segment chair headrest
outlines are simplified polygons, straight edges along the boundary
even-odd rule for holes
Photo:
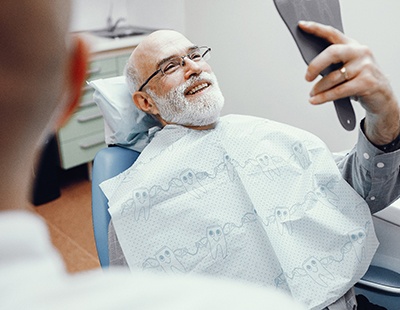
[[[100,109],[104,117],[105,133],[105,142],[109,145],[114,144],[135,150],[141,152],[144,148],[149,143],[156,132],[161,129],[161,125],[153,117],[138,109],[134,103],[128,89],[124,75],[112,78],[100,79],[89,82],[89,85],[95,89],[93,97],[96,103]]]

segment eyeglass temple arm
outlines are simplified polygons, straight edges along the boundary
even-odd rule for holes
[[[138,91],[141,91],[149,82],[149,81],[161,71],[161,69],[159,69],[153,73],[141,86]]]
[[[206,48],[205,52],[202,54],[202,58],[203,57],[212,50],[210,49],[212,48],[205,46],[201,46],[200,48],[204,47],[205,48]]]

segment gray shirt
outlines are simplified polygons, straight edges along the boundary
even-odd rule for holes
[[[368,204],[372,214],[385,208],[395,201],[400,195],[400,180],[399,176],[400,156],[400,148],[387,154],[370,143],[364,134],[360,129],[357,145],[347,154],[335,155],[336,162],[344,178],[365,200]]]

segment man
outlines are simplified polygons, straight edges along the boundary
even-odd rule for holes
[[[196,46],[179,33],[172,31],[158,31],[151,35],[134,50],[127,66],[127,81],[135,105],[141,110],[155,117],[164,128],[145,149],[138,161],[128,171],[101,186],[109,199],[111,217],[119,240],[114,235],[114,227],[110,229],[111,246],[116,246],[115,252],[111,251],[111,263],[125,265],[124,255],[130,268],[154,269],[163,272],[190,272],[211,273],[263,283],[270,283],[274,276],[268,275],[259,276],[265,269],[258,266],[245,268],[242,273],[235,271],[253,259],[268,260],[270,255],[257,258],[258,253],[254,252],[248,256],[239,250],[230,248],[227,240],[232,231],[249,223],[262,223],[267,230],[276,224],[281,237],[294,236],[295,226],[315,211],[327,206],[326,210],[314,218],[316,223],[324,221],[332,209],[346,213],[351,207],[361,213],[369,209],[356,199],[349,205],[344,204],[352,196],[331,190],[340,182],[337,175],[318,182],[317,188],[295,188],[307,181],[307,176],[291,186],[282,182],[285,189],[280,197],[284,203],[267,208],[276,213],[260,213],[267,198],[258,192],[268,190],[284,176],[299,174],[298,168],[287,168],[286,164],[295,162],[303,170],[301,174],[307,175],[316,163],[328,165],[329,159],[311,159],[319,145],[313,149],[313,138],[303,133],[287,133],[276,139],[287,127],[273,124],[269,126],[260,120],[228,117],[218,118],[224,102],[215,77],[206,59],[209,49]],[[300,22],[299,28],[334,43],[314,59],[307,68],[306,79],[311,82],[330,64],[342,62],[344,66],[328,75],[315,84],[310,94],[310,103],[319,104],[349,96],[357,97],[366,112],[357,146],[337,163],[344,178],[368,204],[370,211],[374,213],[387,206],[398,197],[398,154],[400,126],[398,104],[388,81],[377,66],[370,50],[331,27],[309,22]],[[291,271],[284,271],[275,277],[275,284],[290,291],[311,308],[321,308],[330,304],[329,309],[353,309],[356,305],[353,291],[345,292],[346,285],[333,282],[339,277],[329,268],[334,265],[333,261],[342,262],[352,246],[356,266],[364,260],[369,248],[376,248],[373,240],[369,245],[366,240],[373,238],[371,222],[364,212],[366,222],[356,224],[355,214],[345,216],[355,221],[345,233],[351,240],[336,249],[343,256],[334,258],[336,254],[307,259]],[[211,204],[214,212],[226,199],[236,211],[248,203],[249,211],[241,218],[222,224],[209,225],[223,221],[224,209],[212,220],[200,212]],[[344,218],[337,218],[329,229],[296,229],[312,237],[303,236],[309,243],[303,248],[313,248],[313,242],[341,222]],[[264,149],[282,148],[272,156],[261,153],[246,155],[238,153],[242,143],[248,146],[243,152],[257,147],[269,139],[273,142]],[[197,228],[189,231],[188,226],[201,225],[207,228],[207,237],[187,241],[188,234],[195,238]],[[287,206],[285,191],[291,196],[299,195],[298,201]],[[359,269],[348,282],[353,285],[363,273]],[[236,254],[243,263],[232,260],[229,265],[221,263]],[[252,183],[246,177],[257,175],[265,178],[261,181]],[[309,148],[295,139],[304,134]],[[308,285],[305,279],[320,289],[310,288],[307,293],[302,289]],[[240,187],[245,188],[240,197],[231,198]],[[193,258],[205,248],[209,249],[197,260]],[[293,251],[284,254],[278,261],[294,255]],[[280,239],[280,235],[269,236],[272,243]],[[245,144],[257,134],[257,143]],[[316,168],[311,178],[323,174]],[[236,183],[233,190],[227,185],[229,180]],[[334,291],[333,286],[343,286],[342,290]],[[352,242],[358,237],[361,247]],[[217,196],[213,188],[222,188]],[[225,149],[220,155],[214,148]],[[224,156],[224,161],[218,162],[219,155]],[[226,146],[232,141],[239,146]],[[199,212],[194,217],[185,213]],[[317,209],[312,203],[322,203]],[[219,177],[219,184],[211,183]],[[326,295],[318,296],[326,288]],[[247,195],[250,199],[238,200]],[[117,243],[122,245],[123,255]],[[298,281],[290,288],[290,282]],[[288,140],[290,147],[283,146]],[[213,161],[208,167],[206,160]],[[239,138],[232,138],[232,132]],[[311,272],[315,268],[319,274]]]
[[[3,145],[1,149],[0,216],[0,309],[183,309],[220,309],[222,304],[232,309],[242,309],[248,306],[253,309],[264,309],[266,304],[273,308],[283,305],[287,309],[301,309],[285,296],[273,294],[268,290],[231,283],[189,278],[170,278],[114,271],[110,272],[95,271],[84,274],[68,275],[59,255],[53,247],[44,221],[26,207],[32,170],[35,163],[37,149],[44,137],[67,119],[77,104],[85,74],[87,56],[86,47],[79,38],[67,38],[69,1],[59,0],[16,1],[8,0],[2,2],[0,13],[0,135]]]

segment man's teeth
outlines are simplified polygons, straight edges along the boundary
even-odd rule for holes
[[[190,95],[192,95],[199,91],[200,91],[205,88],[209,86],[208,83],[203,83],[192,89],[187,93]]]

